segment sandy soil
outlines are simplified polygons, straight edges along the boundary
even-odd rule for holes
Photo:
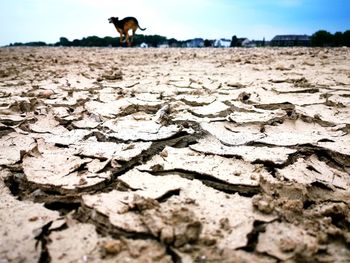
[[[350,256],[350,49],[269,48],[253,49],[150,49],[80,48],[0,48],[0,262],[285,262],[349,262]]]

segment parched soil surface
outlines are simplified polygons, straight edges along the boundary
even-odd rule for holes
[[[104,48],[0,48],[0,262],[286,262],[350,262],[350,49],[272,48],[246,49],[138,49]]]

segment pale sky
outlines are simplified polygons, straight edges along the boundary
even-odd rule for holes
[[[323,29],[333,33],[350,29],[350,0],[173,0],[70,0],[0,0],[0,46],[16,42],[43,41],[47,43],[56,43],[61,36],[72,40],[94,35],[101,37],[118,35],[113,25],[108,23],[108,17],[115,16],[121,18],[128,16],[135,16],[138,20],[141,27],[147,27],[146,31],[136,31],[140,33],[149,35],[156,34],[183,40],[198,37],[213,39],[218,38],[245,37],[256,40],[263,39],[269,40],[277,34],[312,34],[318,30]]]

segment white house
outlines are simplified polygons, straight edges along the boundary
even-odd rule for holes
[[[241,42],[241,46],[244,47],[248,47],[250,44],[250,40],[247,38],[246,38]]]
[[[169,44],[165,42],[165,43],[158,44],[157,47],[160,48],[169,48]]]
[[[194,38],[196,39],[188,40],[186,43],[186,47],[192,48],[199,47],[204,47],[204,40],[201,38]]]
[[[230,47],[231,44],[231,40],[222,38],[220,39],[218,39],[214,41],[214,47],[223,47],[225,48]]]
[[[144,42],[140,44],[140,47],[143,48],[148,48],[148,44]]]

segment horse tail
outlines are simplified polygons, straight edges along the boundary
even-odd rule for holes
[[[138,24],[138,28],[143,31],[147,29],[145,28],[141,28]]]

